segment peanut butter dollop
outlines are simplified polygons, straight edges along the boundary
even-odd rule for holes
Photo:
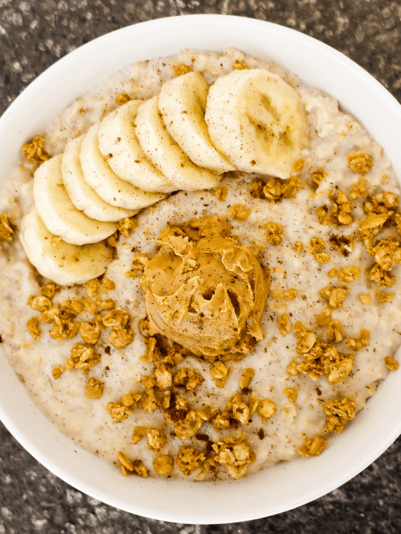
[[[141,280],[149,321],[149,330],[152,335],[159,333],[189,349],[192,353],[211,361],[218,360],[239,359],[252,352],[255,344],[264,337],[259,325],[259,321],[264,308],[270,285],[269,272],[262,268],[251,249],[233,238],[227,221],[217,216],[196,219],[184,225],[164,228],[157,241],[161,248],[147,263]]]

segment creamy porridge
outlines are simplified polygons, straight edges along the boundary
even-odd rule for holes
[[[5,354],[37,404],[55,425],[79,445],[130,473],[142,476],[189,477],[200,480],[236,478],[282,461],[323,453],[333,432],[341,432],[374,393],[380,381],[399,366],[394,357],[401,335],[399,186],[390,161],[366,130],[350,115],[339,109],[337,100],[309,86],[276,65],[230,49],[220,53],[185,51],[178,57],[140,63],[111,78],[96,91],[82,97],[50,125],[45,134],[23,148],[24,157],[5,185],[0,201],[2,249],[0,257],[2,306],[0,328]],[[206,142],[201,130],[183,120],[176,122],[174,112],[186,116],[187,82],[197,90],[199,113],[203,114],[209,83],[211,87],[205,115],[210,136]],[[68,212],[71,200],[81,213],[64,219],[56,209],[41,220],[31,208],[34,202],[39,213],[52,199],[52,188],[59,181],[65,185],[64,212]],[[129,157],[113,145],[112,132],[134,127],[126,113],[133,115],[142,158]],[[167,150],[160,141],[166,134],[162,119],[185,155]],[[65,179],[64,170],[82,168],[86,182]],[[99,176],[104,165],[120,177],[102,183]],[[104,199],[114,186],[121,192],[114,206]],[[234,117],[226,126],[226,137],[219,129],[225,116]],[[247,131],[238,109],[244,111],[253,130]],[[275,139],[263,151],[267,130]],[[268,83],[271,97],[257,98]],[[41,234],[49,241],[38,255]],[[33,252],[27,242],[30,235],[38,247]],[[238,95],[236,107],[225,95]],[[71,259],[78,255],[77,266],[67,267]],[[62,250],[60,235],[69,242]],[[39,272],[28,261],[25,249]]]

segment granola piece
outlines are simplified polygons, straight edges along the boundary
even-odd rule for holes
[[[337,275],[340,280],[349,282],[360,279],[361,273],[360,268],[357,266],[348,266],[348,267],[341,269],[337,270]]]
[[[373,165],[373,161],[371,157],[366,154],[362,151],[358,151],[350,154],[349,153],[347,157],[348,161],[348,167],[354,172],[361,174],[365,174],[371,169]]]
[[[161,402],[154,389],[149,387],[141,397],[138,402],[137,406],[141,409],[148,413],[153,413],[160,405],[161,407]]]
[[[370,213],[367,218],[362,221],[359,227],[359,233],[363,239],[373,238],[378,234],[387,220],[391,216],[387,213]]]
[[[216,384],[217,387],[222,388],[224,387],[229,374],[229,370],[226,365],[222,362],[220,361],[216,361],[213,365],[210,370],[210,374],[214,380]]]
[[[116,349],[121,349],[132,343],[134,339],[134,331],[130,328],[119,327],[114,329],[110,334],[108,340]]]
[[[83,313],[82,312],[84,308],[83,304],[79,301],[75,299],[68,299],[61,304],[61,307],[63,311],[72,316],[75,317],[81,313]]]
[[[93,317],[92,321],[88,322],[82,322],[79,329],[81,335],[84,342],[92,345],[98,342],[100,335],[104,330],[102,319],[103,319],[101,315],[97,315]]]
[[[99,307],[101,311],[109,311],[116,307],[116,302],[112,299],[106,299],[102,300],[99,296],[96,299],[96,306],[98,306]]]
[[[178,387],[185,387],[186,391],[190,391],[194,389],[204,381],[203,376],[197,371],[191,368],[181,367],[177,373],[175,373],[173,380],[174,385]]]
[[[291,288],[287,290],[283,290],[280,288],[276,286],[274,290],[272,292],[272,298],[276,300],[286,299],[291,300],[295,299],[298,293],[298,292],[295,288]]]
[[[102,289],[102,285],[100,281],[97,279],[92,279],[85,284],[85,290],[89,297],[96,297],[100,294]]]
[[[348,288],[345,286],[335,287],[327,286],[323,288],[319,291],[321,297],[328,301],[329,307],[335,309],[333,308],[341,307],[348,294]]]
[[[332,206],[330,213],[330,221],[333,225],[337,226],[342,225],[348,225],[352,224],[353,220],[352,216],[350,215],[352,208],[352,202],[348,198],[346,194],[340,190],[338,190],[336,199]]]
[[[343,329],[343,328],[340,322],[336,320],[332,321],[328,324],[327,334],[327,337],[328,341],[335,343],[339,343],[345,339],[345,335]]]
[[[375,195],[366,201],[364,205],[364,211],[368,214],[386,214],[390,217],[397,208],[399,204],[399,198],[396,194],[389,192],[383,192]]]
[[[331,269],[331,270],[327,272],[327,276],[330,278],[334,278],[336,276],[337,272],[338,271],[334,268]]]
[[[291,387],[287,387],[283,389],[283,392],[286,396],[290,402],[295,402],[297,399],[298,394],[298,390],[295,388]]]
[[[281,182],[277,179],[271,179],[264,185],[262,189],[262,193],[263,197],[273,202],[281,200],[282,196],[282,186]]]
[[[180,421],[183,421],[189,411],[189,403],[187,399],[171,392],[167,392],[169,393],[163,398],[163,407],[165,408],[164,417],[169,424],[175,424]]]
[[[252,208],[246,209],[243,205],[239,204],[234,204],[236,205],[231,206],[230,210],[231,216],[234,219],[240,221],[246,220],[252,212]]]
[[[98,399],[102,397],[103,393],[104,386],[104,382],[101,381],[94,378],[90,378],[86,383],[86,387],[84,392],[85,396],[89,399]]]
[[[328,439],[323,436],[319,435],[313,439],[308,439],[305,435],[305,442],[303,446],[298,449],[298,451],[302,456],[306,457],[312,454],[316,456],[320,455],[328,444]]]
[[[322,311],[316,318],[316,322],[318,326],[326,326],[330,323],[331,319],[331,310],[328,306],[322,310]]]
[[[52,157],[46,152],[44,145],[44,139],[42,135],[38,135],[23,145],[21,151],[22,154],[31,164],[39,166],[45,161],[49,160]]]
[[[53,368],[52,371],[53,378],[56,380],[60,378],[65,371],[65,368],[62,366],[57,366]]]
[[[30,295],[27,301],[27,305],[29,305],[33,310],[42,312],[47,310],[51,308],[52,305],[51,300],[44,296],[36,296]]]
[[[309,352],[303,356],[303,361],[296,366],[298,372],[308,374],[314,380],[318,380],[319,376],[323,374],[328,375],[327,380],[328,384],[332,385],[338,382],[343,381],[348,377],[353,367],[354,357],[352,354],[347,354],[339,353],[337,349],[323,342],[317,342]]]
[[[391,371],[396,371],[399,367],[398,361],[393,358],[393,357],[388,356],[386,357],[385,358],[385,363],[387,368]]]
[[[14,234],[14,231],[9,222],[7,216],[3,214],[4,215],[0,215],[0,240],[5,240],[3,241],[11,242],[13,238]]]
[[[121,398],[117,403],[111,402],[107,403],[106,410],[108,411],[112,418],[113,423],[117,423],[122,421],[129,417],[133,412],[133,410],[138,407],[138,403],[142,397],[142,395],[133,393],[124,395]]]
[[[326,244],[325,240],[321,238],[312,238],[308,247],[308,250],[310,254],[314,255],[318,253],[322,252]]]
[[[118,230],[113,234],[106,240],[108,245],[113,248],[116,248],[119,240],[120,234]]]
[[[386,271],[379,265],[375,264],[371,270],[370,269],[369,276],[370,280],[374,281],[377,285],[389,288],[394,284],[395,280],[395,276],[390,274]]]
[[[292,176],[286,180],[284,180],[281,187],[282,195],[283,198],[290,199],[295,198],[297,192],[301,189],[302,185],[302,181],[298,178],[296,176]]]
[[[347,257],[354,248],[354,241],[352,237],[343,235],[332,235],[329,239],[330,245],[335,249],[341,252],[343,256]]]
[[[350,338],[347,340],[347,344],[350,349],[357,351],[364,347],[368,346],[369,344],[370,331],[365,329],[361,329],[359,338]]]
[[[294,325],[294,329],[296,332],[297,348],[297,352],[302,353],[306,353],[310,351],[316,342],[317,339],[316,334],[306,329],[304,325],[298,320]]]
[[[248,425],[250,414],[250,410],[247,404],[241,399],[237,399],[231,404],[232,417],[244,425]]]
[[[93,349],[78,343],[73,346],[71,352],[71,357],[66,360],[66,365],[67,369],[80,369],[83,371],[89,371],[95,365],[100,362],[101,357],[99,354],[95,353]]]
[[[45,296],[51,300],[55,295],[61,288],[62,287],[57,284],[53,282],[49,282],[40,288],[41,295]]]
[[[298,241],[296,241],[293,248],[294,252],[298,253],[302,251],[303,250],[303,246],[302,242]]]
[[[125,454],[120,451],[117,455],[118,459],[120,462],[123,474],[125,477],[129,474],[134,474],[138,476],[144,477],[148,477],[148,472],[141,460],[135,460],[131,461]]]
[[[285,336],[291,332],[292,326],[290,322],[289,318],[287,314],[282,314],[277,317],[277,321],[278,327],[282,336]]]
[[[155,377],[152,373],[151,375],[143,375],[140,380],[140,381],[144,386],[147,389],[153,388],[156,386],[156,382]]]
[[[186,415],[184,420],[175,425],[174,430],[175,434],[181,439],[189,439],[195,435],[199,431],[202,426],[209,418],[207,414],[204,410],[199,409],[197,410],[190,410]]]
[[[173,70],[176,74],[178,76],[184,75],[185,74],[191,71],[191,67],[185,64],[179,64],[176,62],[174,62],[172,66]]]
[[[380,240],[377,245],[373,249],[373,251],[376,263],[384,270],[387,271],[391,270],[395,265],[401,263],[401,243],[397,239],[395,235],[393,235],[388,238]]]
[[[136,426],[133,431],[133,433],[131,439],[131,444],[132,444],[136,445],[147,433],[148,432],[148,428],[143,426]]]
[[[326,423],[326,427],[329,431],[337,433],[342,432],[349,421],[353,420],[356,414],[356,403],[354,399],[342,396],[334,400],[330,400],[323,404],[323,410],[327,416]]]
[[[301,159],[296,160],[294,164],[294,168],[297,173],[301,172],[303,170],[305,163],[304,159],[300,158]]]
[[[95,315],[97,310],[97,303],[92,300],[88,298],[84,297],[82,299],[81,297],[81,302],[87,312],[93,315]]]
[[[148,447],[150,451],[156,454],[160,452],[167,440],[165,434],[160,430],[155,428],[147,429],[147,439]]]
[[[144,355],[140,359],[145,362],[151,363],[160,361],[162,358],[162,356],[159,349],[157,345],[157,339],[154,337],[150,337],[145,340],[146,346],[146,350]]]
[[[134,256],[132,262],[132,266],[131,270],[126,272],[125,276],[133,278],[136,278],[142,276],[148,260],[149,259],[147,255],[143,253]]]
[[[131,318],[127,311],[121,308],[113,308],[102,318],[102,322],[104,326],[108,328],[115,329],[121,327],[125,327],[129,322]]]
[[[243,390],[249,388],[250,383],[255,373],[254,369],[252,368],[247,368],[243,370],[239,383],[239,386],[241,390]]]
[[[41,331],[40,327],[39,320],[37,317],[33,317],[27,321],[27,327],[30,333],[34,340],[38,340],[39,339],[41,335]]]
[[[118,222],[118,229],[123,236],[123,237],[128,238],[130,237],[132,230],[138,227],[138,220],[134,217],[128,217],[123,219]]]
[[[367,193],[365,182],[363,178],[360,178],[352,187],[350,191],[349,196],[354,200],[358,199],[361,196],[366,193]]]
[[[312,181],[318,185],[318,187],[323,180],[323,179],[327,177],[327,173],[320,167],[311,173],[311,177]]]
[[[173,470],[174,466],[174,460],[172,456],[168,455],[163,455],[156,457],[153,461],[153,465],[155,470],[157,474],[164,476],[166,476],[170,475]]]
[[[233,65],[233,70],[246,70],[251,68],[245,63],[246,62],[236,60],[236,61]]]
[[[231,424],[230,418],[230,413],[226,411],[224,411],[224,412],[216,414],[210,421],[212,425],[215,430],[225,430],[229,428]]]
[[[216,196],[219,201],[225,201],[227,194],[228,191],[226,186],[221,186],[214,189],[214,191]]]
[[[293,361],[288,364],[286,368],[286,369],[289,375],[290,374],[292,376],[296,376],[298,375],[297,364],[295,361]]]
[[[164,389],[172,387],[172,375],[171,371],[169,371],[164,363],[159,363],[161,364],[156,365],[154,373],[155,383],[156,387],[160,389]]]
[[[48,324],[54,322],[55,318],[60,316],[61,312],[60,308],[56,305],[51,307],[51,308],[40,313],[39,317],[39,321]]]
[[[250,464],[255,461],[256,456],[250,448],[247,437],[243,435],[236,438],[225,438],[223,441],[212,444],[213,451],[217,454],[212,459],[214,463],[222,465],[226,468],[231,477],[234,479],[244,476]]]
[[[271,245],[276,246],[281,245],[283,238],[284,232],[283,228],[281,224],[272,222],[268,222],[267,227],[267,240]]]
[[[61,342],[65,339],[71,339],[76,336],[80,328],[80,322],[73,322],[70,320],[64,320],[60,319],[57,315],[54,319],[54,324],[53,328],[49,331],[49,335],[54,339]]]
[[[319,253],[315,254],[315,260],[320,264],[325,264],[330,262],[331,260],[330,255],[326,253],[322,252],[324,253]]]
[[[361,294],[360,293],[359,298],[362,304],[369,305],[371,301],[371,298],[369,294]]]
[[[102,291],[107,295],[108,295],[108,291],[113,290],[117,287],[116,286],[115,282],[105,277],[102,280]]]
[[[388,302],[393,300],[392,299],[395,297],[395,293],[390,293],[382,291],[379,295],[379,302],[382,303]]]
[[[260,400],[259,401],[257,409],[258,414],[261,416],[262,422],[263,424],[267,422],[269,418],[270,418],[278,411],[274,402],[267,398],[264,399]]]
[[[115,100],[118,105],[121,106],[125,104],[130,100],[129,95],[128,95],[125,93],[120,93],[116,95]]]
[[[321,225],[328,225],[330,220],[329,209],[327,205],[322,205],[316,209],[316,213],[318,220]]]
[[[201,466],[206,459],[206,455],[202,452],[198,450],[191,447],[180,447],[176,460],[177,467],[179,468],[184,475],[188,476],[197,468]]]

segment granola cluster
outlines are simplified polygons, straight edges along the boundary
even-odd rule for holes
[[[250,192],[252,197],[262,199],[266,199],[272,202],[279,202],[283,199],[290,199],[294,198],[303,185],[301,181],[297,176],[292,176],[285,180],[275,178],[271,179],[266,182],[260,178],[255,179],[252,183]]]
[[[31,164],[36,168],[44,162],[50,159],[51,157],[45,149],[44,144],[44,140],[42,135],[37,135],[31,140],[23,145],[21,151],[22,154],[28,161]]]
[[[243,476],[255,457],[245,436],[230,438],[214,443],[204,431],[203,426],[209,424],[216,430],[236,429],[241,425],[248,425],[253,414],[258,414],[263,424],[276,413],[276,406],[269,398],[259,399],[250,395],[249,387],[255,372],[252,368],[244,369],[239,382],[239,392],[227,399],[225,410],[206,406],[202,409],[191,406],[194,398],[193,392],[202,385],[204,378],[200,372],[186,365],[181,365],[187,355],[185,349],[161,336],[147,338],[147,348],[143,360],[153,363],[153,373],[141,376],[139,390],[123,395],[117,402],[108,402],[107,409],[114,423],[118,423],[126,419],[138,409],[151,414],[157,410],[163,413],[167,430],[154,427],[134,426],[130,444],[136,445],[147,435],[148,449],[157,456],[166,445],[168,435],[172,434],[184,442],[175,458],[168,453],[155,457],[153,464],[156,472],[161,475],[170,475],[175,464],[185,475],[189,475],[197,468],[197,476],[202,477],[208,472],[215,469],[220,465],[224,466],[233,478]],[[230,370],[222,362],[209,363],[211,376],[223,387]],[[192,446],[186,446],[185,442],[193,439],[204,442],[206,448],[202,451]],[[289,392],[290,396],[294,397],[294,392]],[[142,329],[146,332],[146,323]]]
[[[105,277],[101,281],[97,279],[91,280],[84,286],[88,297],[77,299],[68,299],[59,303],[54,303],[53,299],[62,288],[51,281],[40,288],[40,295],[36,296],[32,295],[28,298],[27,305],[40,314],[28,320],[27,328],[34,340],[38,340],[42,333],[41,324],[49,324],[53,326],[48,331],[51,338],[59,342],[74,339],[79,333],[83,342],[78,342],[73,345],[70,356],[66,359],[65,364],[54,367],[52,373],[54,379],[59,379],[66,369],[71,370],[81,370],[87,376],[91,369],[100,362],[101,356],[96,350],[101,345],[100,337],[103,332],[110,330],[108,341],[117,349],[121,349],[133,342],[134,333],[130,326],[131,318],[127,312],[121,308],[116,307],[116,302],[112,298],[102,299],[100,295],[115,289],[115,283]],[[99,399],[103,393],[104,383],[94,378],[90,378],[86,385],[84,393],[88,399]],[[88,320],[88,315],[92,315],[92,319]]]

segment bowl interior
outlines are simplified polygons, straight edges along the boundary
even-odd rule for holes
[[[183,523],[202,524],[230,523],[268,516],[296,507],[321,496],[347,481],[378,457],[401,433],[401,392],[397,373],[391,374],[375,396],[344,433],[333,438],[324,454],[320,457],[280,464],[251,477],[217,484],[122,477],[119,471],[78,447],[58,431],[35,406],[3,355],[0,359],[0,418],[20,443],[39,461],[58,476],[78,489],[104,502],[127,511],[152,518]],[[360,120],[383,147],[392,161],[397,174],[401,177],[401,153],[397,135],[401,125],[401,107],[393,97],[365,71],[341,54],[314,39],[289,29],[261,21],[218,15],[200,15],[157,20],[128,27],[95,40],[60,60],[31,84],[8,109],[0,120],[0,158],[2,162],[0,185],[4,183],[17,161],[21,145],[36,133],[45,129],[52,119],[76,99],[122,68],[138,61],[176,54],[185,48],[216,50],[233,46],[257,57],[269,57],[300,76],[303,80],[338,98],[342,106]]]

